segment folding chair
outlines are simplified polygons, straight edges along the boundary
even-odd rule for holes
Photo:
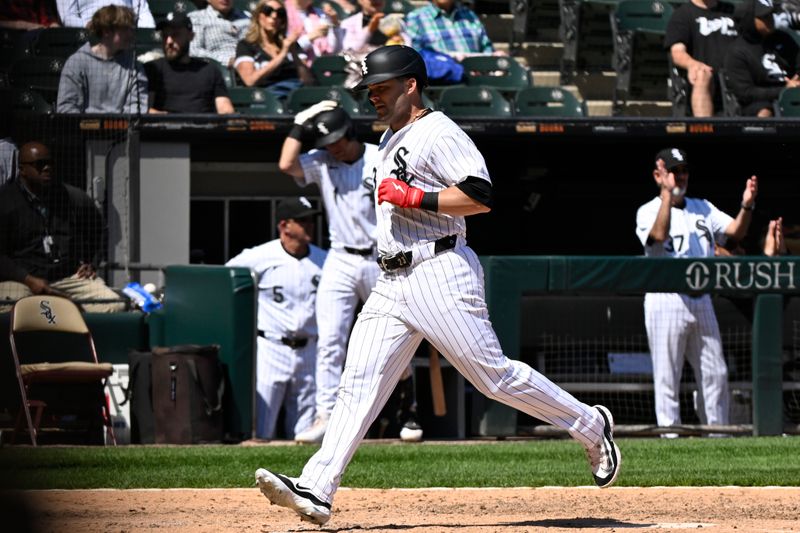
[[[56,102],[61,73],[65,60],[57,57],[38,56],[16,61],[12,66],[9,74],[12,87],[34,90],[38,92],[51,104]]]
[[[466,57],[461,63],[464,69],[467,86],[489,86],[504,90],[518,90],[531,86],[531,72],[521,65],[512,57],[486,56]]]
[[[40,425],[45,409],[53,414],[66,414],[72,422],[71,429],[83,429],[91,436],[92,430],[105,426],[109,441],[116,444],[104,392],[106,379],[114,372],[111,363],[99,363],[91,334],[76,304],[65,298],[47,295],[34,295],[18,300],[11,311],[10,342],[20,393],[21,403],[12,437],[12,444],[26,422],[31,442],[35,447],[38,443]]]

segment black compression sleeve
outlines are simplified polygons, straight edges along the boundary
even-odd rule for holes
[[[491,183],[484,179],[473,176],[469,176],[463,181],[455,186],[472,199],[488,207],[492,208],[492,192]]]

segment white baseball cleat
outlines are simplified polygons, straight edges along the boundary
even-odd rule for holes
[[[402,427],[399,434],[400,439],[405,442],[418,442],[422,440],[423,434],[423,430],[419,424],[414,420],[410,419]]]
[[[295,435],[294,441],[302,443],[321,443],[327,429],[329,417],[320,415],[316,419],[310,427]]]
[[[255,473],[256,481],[262,493],[271,503],[294,510],[304,520],[317,525],[323,525],[329,521],[331,516],[331,506],[318,498],[306,488],[299,485],[296,480],[282,475],[272,473],[265,469],[258,469]]]
[[[613,440],[613,431],[614,425],[613,418],[610,412],[606,407],[599,405],[595,405],[603,420],[604,426],[602,438],[598,444],[590,448],[586,448],[586,452],[596,484],[601,488],[605,488],[610,486],[616,481],[622,461],[620,452]]]

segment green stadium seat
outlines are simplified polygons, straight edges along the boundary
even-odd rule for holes
[[[135,31],[135,48],[137,56],[151,52],[163,53],[162,39],[160,31],[152,28],[137,28]]]
[[[65,28],[48,28],[41,31],[36,39],[34,47],[37,56],[43,56],[67,58],[80,48],[84,44],[90,40],[90,33],[84,28]]]
[[[328,55],[315,58],[310,68],[318,84],[324,86],[343,86],[348,76],[346,69],[348,62],[343,56],[333,55]]]
[[[612,64],[616,73],[616,83],[612,100],[615,114],[619,113],[627,100],[631,99],[646,100],[663,100],[667,99],[669,65],[663,49],[663,40],[667,25],[673,13],[672,5],[658,0],[623,0],[616,7],[610,18],[613,38],[613,53]]]
[[[275,94],[263,88],[237,87],[228,89],[229,95],[235,109],[238,113],[248,115],[282,115],[284,111],[282,103]]]
[[[741,106],[735,94],[732,92],[725,70],[721,68],[717,72],[717,79],[720,86],[720,90],[722,101],[723,115],[727,117],[736,117],[741,116]]]
[[[341,87],[301,87],[292,91],[287,98],[286,107],[288,113],[295,114],[323,100],[329,99],[337,101],[350,116],[361,116],[361,106],[355,98],[348,91]]]
[[[171,12],[189,13],[197,9],[192,0],[148,0],[148,4],[151,12],[156,22],[157,23],[165,19],[167,14]]]
[[[32,55],[32,51],[28,49],[23,38],[26,32],[23,30],[15,30],[4,28],[0,28],[0,72],[5,73],[15,61]]]
[[[800,88],[786,88],[781,93],[776,104],[776,116],[787,117],[800,117]]]
[[[452,87],[442,91],[438,103],[439,109],[449,116],[454,117],[489,117],[504,118],[512,116],[511,105],[496,88],[489,87]]]
[[[60,57],[52,57],[38,56],[15,62],[12,66],[10,72],[10,80],[13,87],[38,91],[48,102],[52,103],[56,101],[61,72],[64,65],[65,59]]]
[[[515,115],[526,117],[562,117],[577,118],[586,116],[584,105],[570,92],[562,88],[556,87],[529,87],[518,92],[515,99]]]
[[[210,58],[205,58],[208,62],[216,66],[222,75],[225,85],[229,88],[234,87],[237,85],[235,76],[231,69],[227,66],[222,64],[217,61]]]
[[[235,8],[239,9],[248,13],[252,13],[258,4],[258,0],[234,0],[233,4]]]
[[[476,56],[463,59],[461,64],[464,68],[466,82],[467,86],[489,86],[501,89],[519,90],[531,86],[531,74],[529,70],[521,65],[513,57],[493,56]]]

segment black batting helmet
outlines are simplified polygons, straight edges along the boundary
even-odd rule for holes
[[[339,140],[343,137],[354,138],[355,134],[353,122],[345,110],[339,106],[331,110],[322,112],[314,117],[312,126],[314,131],[315,139],[315,147],[320,149]]]
[[[425,64],[420,54],[412,48],[404,45],[388,45],[377,49],[367,55],[361,66],[363,78],[353,89],[358,90],[366,89],[368,85],[378,83],[399,77],[412,77],[416,78],[421,88],[426,86],[428,82]]]

